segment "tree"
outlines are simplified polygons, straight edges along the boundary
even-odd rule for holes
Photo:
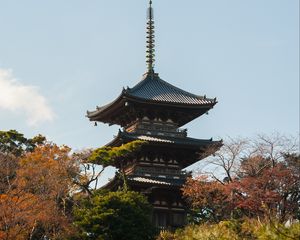
[[[210,181],[207,176],[200,176],[195,179],[189,178],[186,183],[185,187],[183,189],[183,195],[187,197],[187,201],[191,204],[193,210],[192,214],[193,218],[192,220],[196,222],[219,222],[225,218],[229,218],[231,213],[230,200],[230,196],[228,196],[226,190],[225,185],[217,181]]]
[[[241,209],[247,217],[265,216],[270,217],[270,216],[278,218],[281,222],[290,218],[295,219],[296,217],[295,213],[299,207],[299,202],[295,201],[291,197],[296,190],[299,194],[299,189],[295,189],[300,180],[298,176],[293,175],[291,171],[282,164],[281,163],[272,168],[265,169],[260,175],[254,177],[252,176],[245,177],[228,185],[228,189],[234,192],[234,200],[235,207]]]
[[[8,131],[0,131],[0,152],[5,153],[9,153],[18,156],[22,155],[25,152],[29,152],[33,151],[35,147],[46,142],[46,138],[42,135],[38,135],[32,138],[25,138],[23,134],[15,130],[10,130]]]
[[[74,188],[73,177],[78,171],[78,167],[73,161],[70,154],[70,149],[64,146],[60,147],[54,144],[46,144],[42,146],[37,146],[33,152],[30,152],[21,157],[19,161],[19,166],[10,188],[0,195],[0,232],[4,239],[39,239],[45,236],[52,239],[60,239],[71,230],[70,209],[68,209],[68,201],[71,197],[70,194]]]
[[[91,162],[89,159],[93,151],[90,149],[86,149],[79,152],[76,152],[72,154],[72,158],[74,162],[76,162],[79,167],[79,171],[77,173],[73,178],[74,183],[78,188],[79,186],[80,191],[84,194],[92,195],[94,190],[98,189],[98,180],[101,175],[105,169],[107,167]]]
[[[212,171],[206,172],[200,172],[198,177],[188,179],[182,190],[183,190],[183,194],[187,201],[192,207],[191,218],[190,220],[194,222],[204,222],[208,221],[212,222],[216,222],[236,216],[240,215],[239,210],[234,210],[233,199],[233,190],[228,188],[228,184],[232,183],[236,177],[236,173],[239,167],[240,160],[247,156],[247,146],[249,146],[248,141],[244,139],[235,139],[229,138],[228,141],[225,141],[222,147],[219,151],[215,152],[215,149],[208,149],[208,157],[207,162],[209,165],[217,167],[217,173]]]
[[[300,220],[300,174],[300,170],[299,172],[300,166],[300,154],[293,153],[293,154],[284,154],[286,166],[291,172],[291,173],[298,181],[293,184],[290,189],[290,194],[286,196],[289,200],[290,201],[294,203],[297,203],[298,207],[299,208],[295,209],[294,213],[297,219]]]
[[[295,219],[299,218],[300,201],[300,194],[299,153],[295,152],[295,145],[293,141],[276,134],[273,140],[272,137],[260,136],[254,140],[232,140],[225,142],[224,147],[207,161],[219,167],[219,171],[223,170],[225,177],[223,181],[216,173],[207,173],[198,178],[189,180],[183,189],[183,193],[194,208],[197,208],[197,213],[206,213],[206,218],[210,213],[214,220],[233,218],[248,217],[261,217],[276,218],[281,222],[291,219]],[[219,204],[221,200],[225,204]]]
[[[76,204],[80,205],[74,210],[75,220],[75,224],[81,231],[80,239],[153,239],[154,230],[150,221],[151,217],[151,207],[144,196],[136,192],[128,191],[126,181],[126,177],[122,165],[124,160],[133,156],[145,143],[144,141],[135,141],[116,147],[104,147],[94,150],[86,159],[82,169],[86,173],[90,170],[91,176],[85,180],[81,186],[89,194]],[[122,191],[112,192],[108,192],[93,190],[88,187],[91,181],[95,180],[108,165],[120,165],[120,171],[119,175],[123,178],[124,185]],[[101,170],[96,173],[94,166],[102,166]]]
[[[142,146],[146,144],[146,141],[137,140],[122,145],[117,147],[107,147],[107,146],[99,148],[94,150],[88,159],[87,162],[91,164],[97,164],[102,166],[103,167],[102,172],[104,169],[104,167],[111,165],[115,165],[113,166],[119,165],[119,173],[123,179],[123,186],[126,192],[127,188],[127,185],[126,176],[124,172],[123,166],[123,162],[127,159],[134,156],[134,155]]]
[[[77,207],[74,212],[75,218],[75,225],[79,227],[81,232],[80,238],[84,239],[127,240],[153,239],[154,229],[153,229],[150,221],[151,217],[151,208],[145,197],[139,193],[130,191],[104,192],[97,191],[91,198],[83,199],[79,207]]]
[[[24,155],[27,152],[31,152],[38,146],[46,143],[46,139],[43,135],[38,135],[32,138],[25,138],[23,134],[20,133],[15,130],[10,130],[8,131],[0,131],[0,194],[5,192],[12,187],[13,180],[16,176],[16,172],[19,167],[20,156]]]
[[[208,172],[203,172],[205,173],[200,172],[200,175],[207,175],[219,182],[223,184],[224,180],[219,177],[222,176],[226,182],[231,182],[234,178],[239,165],[240,160],[246,157],[248,154],[247,150],[248,142],[246,139],[234,139],[230,138],[224,142],[220,150],[216,152],[214,146],[212,149],[208,149],[208,154],[207,163],[212,166],[216,166],[218,174],[216,174],[212,171]],[[221,175],[220,173],[221,170]]]
[[[122,160],[133,156],[134,153],[140,149],[142,145],[146,143],[145,141],[137,140],[122,145],[117,147],[109,147],[107,146],[99,148],[94,150],[89,158],[89,162],[90,162],[98,164],[105,166],[111,165],[117,161],[122,161]]]
[[[134,152],[141,146],[142,142],[140,141],[125,144],[119,147],[106,147],[97,149],[93,151],[89,149],[74,153],[71,153],[71,149],[66,146],[58,146],[55,144],[47,142],[43,136],[39,135],[31,139],[26,138],[20,133],[14,130],[0,132],[0,239],[40,239],[44,238],[61,239],[77,231],[72,224],[73,217],[72,212],[73,206],[79,203],[81,198],[92,197],[96,191],[98,179],[101,174],[107,166],[118,161],[122,164],[121,159],[131,157]],[[133,199],[128,206],[135,215],[135,218],[143,218],[144,211],[138,211],[145,207],[146,212],[147,206],[142,204],[144,200],[139,198],[132,193],[128,193],[128,199]],[[121,212],[125,209],[126,193],[123,194],[122,201],[124,205]]]

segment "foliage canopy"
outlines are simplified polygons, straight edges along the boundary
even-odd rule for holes
[[[153,239],[154,233],[150,220],[151,216],[151,207],[144,196],[139,193],[130,191],[104,192],[99,191],[90,198],[84,199],[81,203],[81,207],[75,209],[74,213],[75,217],[75,225],[79,227],[81,231],[81,239],[114,240],[116,239],[121,240],[125,240],[129,239],[133,240],[148,239]]]
[[[145,144],[145,141],[144,141],[136,140],[138,141],[133,141],[122,145],[117,147],[107,147],[107,146],[99,148],[94,150],[89,158],[89,162],[105,166],[112,165],[115,161],[130,157],[130,156],[141,148],[141,146]]]
[[[23,153],[33,151],[36,146],[40,144],[44,144],[46,140],[46,138],[40,134],[32,138],[25,138],[23,134],[15,130],[11,130],[7,131],[0,131],[0,152],[5,153],[10,153],[19,156]]]

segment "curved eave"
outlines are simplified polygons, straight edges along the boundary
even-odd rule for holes
[[[114,147],[119,146],[126,143],[137,140],[142,140],[147,142],[148,144],[145,145],[145,147],[154,147],[174,149],[180,149],[188,151],[191,151],[195,153],[195,158],[187,159],[181,163],[182,167],[185,168],[198,161],[202,160],[222,147],[223,143],[223,140],[217,141],[213,141],[212,139],[206,140],[208,139],[181,138],[183,139],[177,138],[172,138],[168,137],[164,138],[162,136],[144,135],[138,135],[143,137],[142,138],[138,137],[137,138],[137,134],[132,134],[124,132],[119,131],[118,135],[110,142],[104,146]],[[178,141],[171,141],[174,140],[180,140]],[[118,167],[117,163],[115,166]]]
[[[204,109],[207,111],[214,107],[214,106],[217,102],[216,99],[203,99],[208,102],[204,104],[191,104],[176,102],[160,101],[141,98],[134,96],[130,95],[124,88],[121,93],[115,100],[108,104],[101,107],[96,107],[98,108],[94,111],[87,111],[87,115],[86,115],[89,119],[91,121],[96,121],[107,122],[106,117],[109,117],[109,115],[114,113],[125,106],[125,102],[139,103],[140,104],[156,106],[161,106],[185,109]]]
[[[191,103],[190,104],[186,103],[165,101],[161,101],[149,99],[147,99],[131,95],[127,92],[125,92],[124,95],[128,100],[132,100],[132,101],[144,104],[158,105],[161,106],[169,106],[181,108],[189,108],[193,109],[208,108],[210,109],[211,108],[217,103],[216,99],[202,99],[208,102],[206,103],[201,104]]]
[[[164,145],[183,146],[189,148],[199,148],[212,145],[219,146],[223,145],[222,144],[222,140],[218,141],[214,141],[211,139],[196,139],[187,137],[185,138],[167,137],[162,136],[144,135],[132,134],[125,132],[119,131],[118,135],[117,135],[112,141],[105,145],[106,146],[119,146],[125,143],[136,140],[140,140],[148,142],[153,144]]]
[[[110,103],[107,104],[101,107],[99,107],[97,106],[95,111],[87,111],[86,117],[88,117],[90,121],[101,121],[101,117],[105,115],[108,112],[110,112],[118,107],[124,98],[124,94],[125,90],[123,89],[121,93],[115,100]]]

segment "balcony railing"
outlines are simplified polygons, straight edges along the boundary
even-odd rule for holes
[[[190,177],[190,173],[188,172],[177,170],[179,171],[170,171],[166,169],[164,171],[160,171],[151,169],[143,170],[138,169],[134,171],[136,175],[137,174],[142,176],[155,177],[170,179],[186,179],[189,175]]]

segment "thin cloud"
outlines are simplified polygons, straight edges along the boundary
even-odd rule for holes
[[[23,84],[18,81],[13,75],[11,70],[4,69],[0,69],[0,109],[9,110],[7,111],[25,113],[28,124],[32,126],[42,122],[48,121],[52,121],[55,115],[52,109],[47,103],[46,98],[40,94],[37,87]]]

